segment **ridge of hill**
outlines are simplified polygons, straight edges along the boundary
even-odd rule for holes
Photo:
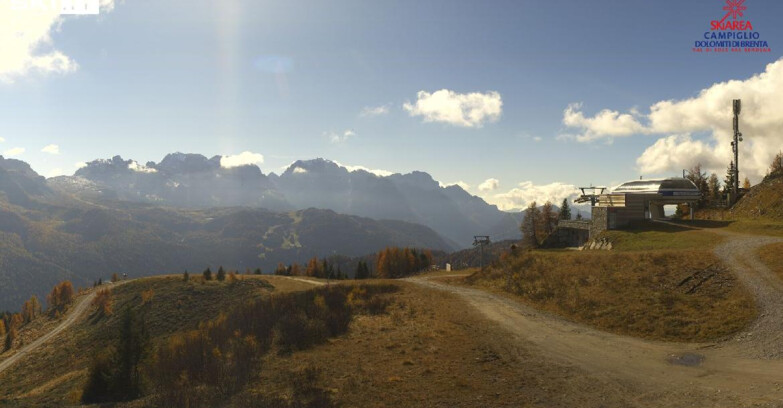
[[[59,281],[70,280],[76,286],[89,286],[99,278],[107,278],[115,273],[136,277],[187,270],[198,273],[205,268],[222,266],[242,271],[259,267],[269,274],[278,263],[305,262],[313,256],[324,257],[337,254],[356,256],[374,252],[388,246],[430,248],[434,250],[450,250],[454,247],[427,226],[392,220],[377,220],[313,208],[284,212],[275,212],[260,208],[241,207],[202,209],[183,209],[136,202],[103,200],[93,204],[85,195],[81,197],[50,188],[46,180],[38,175],[23,162],[12,160],[0,160],[0,310],[17,310],[33,293],[43,300],[47,291]]]
[[[783,221],[783,177],[765,179],[763,182],[751,188],[735,205],[731,211],[733,216],[752,218],[765,218],[779,221]]]

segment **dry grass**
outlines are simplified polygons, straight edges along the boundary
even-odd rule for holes
[[[291,396],[295,394],[294,380],[310,370],[318,372],[316,387],[328,393],[336,406],[355,407],[438,407],[621,406],[628,403],[595,387],[594,379],[578,369],[553,362],[533,350],[528,350],[466,303],[453,295],[402,282],[396,282],[400,287],[387,314],[375,316],[360,316],[355,319],[348,334],[332,340],[327,344],[287,356],[269,356],[262,364],[263,368],[255,386],[231,406],[242,407],[241,401],[266,396]]]
[[[20,406],[68,406],[73,405],[68,396],[80,392],[86,379],[86,368],[94,354],[109,345],[118,329],[123,311],[131,306],[146,315],[148,326],[154,341],[161,341],[176,332],[196,328],[200,322],[213,319],[232,305],[273,292],[311,289],[314,285],[272,277],[249,277],[233,283],[212,281],[204,283],[194,277],[188,282],[183,282],[181,274],[135,280],[111,290],[114,296],[114,315],[107,317],[95,312],[85,320],[76,324],[63,335],[48,343],[0,375],[0,407],[4,401],[17,401]],[[33,392],[43,384],[51,384],[44,393]],[[155,294],[144,305],[142,296],[144,292]],[[79,375],[68,375],[76,371]],[[270,283],[279,284],[273,288]]]
[[[535,251],[505,260],[495,267],[466,279],[468,283],[500,292],[506,292],[537,308],[558,314],[568,319],[616,333],[651,339],[678,341],[706,341],[724,337],[742,329],[754,319],[757,313],[753,297],[717,259],[710,251],[685,251],[613,252],[569,252]]]
[[[727,228],[730,231],[746,234],[757,235],[762,235],[783,237],[783,222],[778,220],[766,219],[742,219],[730,223]]]
[[[710,228],[716,227],[715,223],[697,220],[695,221],[684,221],[678,225],[647,221],[634,224],[628,228],[621,230],[612,230],[603,232],[600,237],[609,239],[613,245],[613,249],[618,251],[681,250],[704,249],[713,247],[722,241],[722,237],[707,230],[698,230],[690,227]]]
[[[621,393],[606,394],[605,390],[595,386],[597,380],[582,370],[552,361],[535,350],[529,349],[454,295],[398,281],[393,283],[401,289],[387,296],[391,303],[384,314],[365,314],[355,317],[348,333],[307,350],[284,354],[271,353],[265,357],[250,388],[222,406],[229,407],[263,406],[259,397],[280,402],[285,406],[319,397],[345,407],[428,406],[457,407],[495,406],[499,407],[558,406],[621,406],[629,403]],[[73,334],[28,359],[0,379],[2,394],[0,406],[78,406],[79,392],[85,381],[85,363],[93,353],[103,347],[100,333],[110,329],[111,317],[97,322],[82,322]],[[215,304],[222,310],[256,292],[269,293],[269,288],[256,284],[243,285],[186,283],[173,277],[132,282],[116,290],[117,307],[154,307],[174,314],[184,307],[208,320]],[[157,343],[171,331],[156,313],[149,322]],[[155,405],[154,397],[115,406],[129,408]],[[142,306],[141,292],[154,289],[155,296]],[[182,330],[193,323],[180,314],[181,323],[173,323]],[[277,277],[278,284],[295,286],[296,282]],[[202,292],[200,297],[186,297],[195,290]],[[298,288],[313,288],[308,283]]]
[[[783,279],[783,243],[770,244],[759,249],[758,253],[760,260],[766,264],[771,270],[777,274],[779,278]]]

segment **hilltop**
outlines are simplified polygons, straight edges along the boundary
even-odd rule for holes
[[[450,251],[453,245],[425,226],[397,220],[380,220],[341,214],[328,210],[314,208],[281,212],[249,207],[183,209],[139,202],[103,200],[92,203],[88,197],[68,194],[52,187],[22,161],[0,159],[0,254],[0,310],[16,310],[22,302],[35,293],[42,300],[46,291],[60,280],[71,280],[75,286],[87,287],[100,277],[107,279],[113,272],[136,277],[187,270],[198,272],[209,266],[216,268],[221,265],[241,271],[260,267],[269,274],[278,263],[304,262],[313,256],[324,257],[333,255],[358,256],[375,252],[387,246],[406,246]]]

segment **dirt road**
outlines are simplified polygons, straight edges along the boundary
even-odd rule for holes
[[[68,328],[84,316],[87,312],[92,301],[96,295],[97,291],[94,291],[88,295],[81,298],[71,310],[63,321],[51,331],[45,334],[34,341],[24,346],[13,355],[6,359],[0,362],[0,373],[6,370],[32,351],[49,341]],[[117,283],[105,283],[109,288],[113,288],[129,281],[124,281]]]
[[[727,241],[716,248],[716,252],[755,294],[760,308],[760,317],[750,329],[728,340],[714,344],[694,344],[655,342],[603,332],[544,313],[507,298],[478,290],[441,283],[425,278],[408,279],[418,284],[456,294],[504,328],[521,343],[557,361],[578,366],[596,380],[596,387],[603,387],[607,393],[619,393],[630,398],[630,406],[717,406],[726,407],[749,406],[783,406],[783,360],[778,360],[783,354],[783,282],[756,259],[755,250],[779,239],[723,233]]]

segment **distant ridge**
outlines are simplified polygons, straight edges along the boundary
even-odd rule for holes
[[[82,198],[114,200],[156,204],[181,208],[205,208],[243,206],[280,211],[300,210],[310,208],[330,209],[338,213],[367,217],[379,220],[398,220],[421,224],[430,227],[457,247],[466,248],[470,246],[474,235],[489,235],[504,239],[518,239],[518,217],[512,216],[457,186],[443,187],[428,174],[420,171],[404,174],[379,175],[365,170],[350,170],[328,159],[299,160],[293,163],[281,174],[264,175],[256,165],[249,165],[227,168],[221,166],[221,156],[208,157],[198,154],[178,153],[167,154],[160,163],[149,162],[143,165],[119,156],[92,161],[71,176],[54,178],[48,182],[51,187]]]

